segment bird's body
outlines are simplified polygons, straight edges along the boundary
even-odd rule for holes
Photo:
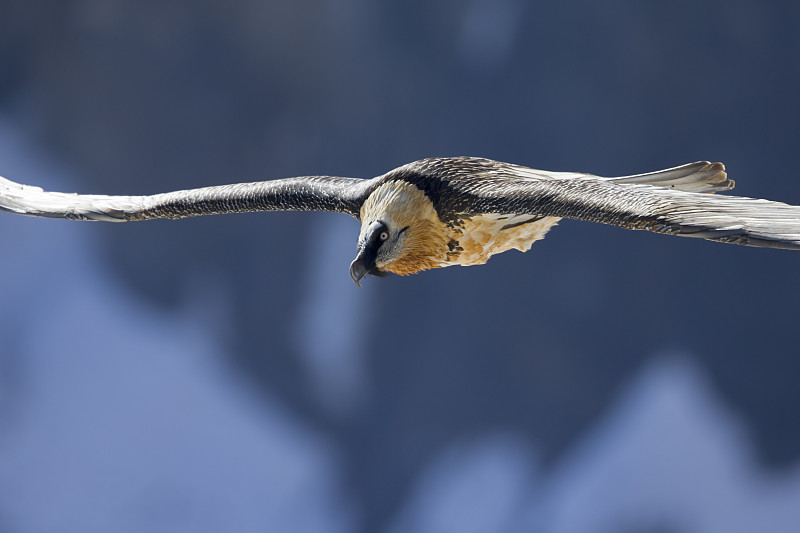
[[[765,200],[707,194],[733,188],[721,163],[698,162],[652,173],[608,179],[583,173],[547,172],[482,158],[461,157],[422,159],[372,179],[313,176],[211,187],[146,196],[100,196],[48,192],[0,178],[0,210],[35,216],[104,221],[129,221],[255,211],[329,211],[349,214],[362,222],[357,257],[350,270],[356,284],[366,274],[394,273],[403,275],[451,265],[469,266],[485,263],[492,255],[512,249],[526,251],[563,217],[663,233],[761,247],[800,249],[800,207]]]
[[[439,215],[433,201],[415,185],[405,180],[392,180],[381,185],[369,196],[360,213],[361,222],[382,220],[388,227],[404,228],[414,225],[416,230],[405,243],[403,256],[386,264],[378,264],[379,268],[399,274],[412,274],[422,270],[454,265],[469,266],[483,264],[493,255],[512,249],[527,251],[535,240],[543,238],[549,228],[558,222],[559,218],[535,216],[528,214],[519,215],[497,214],[464,214],[445,223]],[[370,224],[363,224],[364,229]]]

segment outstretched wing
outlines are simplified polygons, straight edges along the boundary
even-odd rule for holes
[[[618,178],[604,178],[587,174],[547,172],[479,158],[455,158],[420,161],[412,170],[422,175],[450,175],[438,192],[443,205],[453,202],[446,210],[468,214],[496,214],[544,216],[575,219],[679,236],[692,237],[751,246],[791,249],[800,249],[800,207],[766,200],[704,193],[730,189],[735,184],[727,178],[722,163],[699,162],[658,172]]]
[[[216,186],[145,196],[121,196],[87,195],[44,191],[40,188],[20,184],[0,177],[0,210],[33,216],[85,220],[119,222],[164,218],[173,219],[204,215],[262,211],[325,211],[345,213],[358,218],[367,180],[324,176],[306,176],[267,181]]]
[[[597,222],[679,236],[692,237],[751,246],[791,249],[800,249],[800,207],[767,200],[732,196],[721,196],[692,191],[712,191],[726,188],[722,171],[722,187],[701,179],[693,180],[691,175],[680,177],[679,168],[666,171],[630,177],[605,179],[587,175],[548,179],[529,179],[524,169],[515,169],[510,172],[512,179],[485,193],[487,203],[505,211],[529,213]],[[725,169],[722,164],[695,163],[699,172]]]

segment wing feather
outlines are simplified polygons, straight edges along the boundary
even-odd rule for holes
[[[0,210],[31,216],[85,220],[119,222],[164,218],[173,219],[204,215],[262,211],[326,211],[346,213],[358,218],[367,180],[324,176],[307,176],[268,181],[235,184],[178,191],[147,196],[123,196],[89,195],[45,191],[41,188],[21,184],[0,177]]]
[[[722,196],[692,191],[708,191],[723,190],[734,186],[721,171],[724,167],[718,163],[711,165],[703,162],[704,166],[696,169],[706,174],[699,178],[670,169],[660,176],[656,173],[611,179],[587,175],[576,175],[568,179],[531,179],[509,167],[502,178],[477,190],[476,203],[481,211],[521,213],[568,218],[615,225],[627,228],[752,246],[791,249],[800,249],[800,207],[767,200],[733,196]]]
[[[607,179],[617,184],[633,183],[646,184],[654,186],[671,188],[691,192],[699,192],[703,193],[729,190],[734,187],[735,182],[727,178],[724,165],[720,163],[710,163],[705,160],[676,167],[649,173]]]

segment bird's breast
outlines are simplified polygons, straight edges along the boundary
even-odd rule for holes
[[[465,266],[484,264],[492,255],[514,249],[526,252],[536,240],[543,239],[548,230],[561,219],[557,217],[544,217],[528,215],[483,214],[461,218],[460,223],[450,226],[448,246],[442,266],[458,265]]]

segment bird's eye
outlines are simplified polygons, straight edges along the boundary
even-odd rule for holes
[[[389,237],[389,233],[386,231],[382,231],[379,235],[380,240],[382,241],[386,241]]]

